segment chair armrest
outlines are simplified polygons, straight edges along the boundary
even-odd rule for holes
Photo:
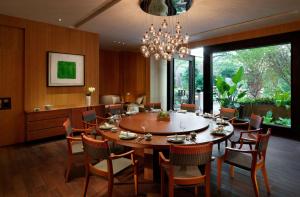
[[[164,154],[161,152],[159,152],[159,163],[160,165],[165,164],[169,164],[170,160],[165,158]]]
[[[236,124],[234,122],[236,119],[236,117],[232,117],[234,118],[228,119],[228,123],[229,121],[232,125]]]
[[[132,150],[125,153],[121,154],[113,154],[113,152],[110,156],[110,159],[114,160],[115,159],[116,159],[130,155],[133,155],[134,151],[135,150]]]
[[[66,137],[68,141],[72,142],[73,141],[82,141],[82,138],[74,137],[66,136],[68,137]]]
[[[236,126],[248,126],[249,124],[249,122],[244,122],[242,123],[234,123],[231,125]]]
[[[83,129],[79,128],[81,129],[73,128],[72,127],[72,132],[75,133],[87,133],[91,131],[91,129],[87,129],[81,128]]]
[[[257,152],[256,150],[245,150],[234,148],[226,147],[225,150],[225,154],[226,156],[226,152],[231,151],[239,152],[244,153],[252,153],[250,154],[254,153],[258,153]]]
[[[259,133],[262,129],[260,128],[258,129],[245,131],[241,131],[240,134],[240,139],[242,139],[244,134],[255,134]]]

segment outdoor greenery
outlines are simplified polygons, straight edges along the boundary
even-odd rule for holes
[[[290,110],[291,100],[291,44],[284,44],[282,45],[278,45],[232,51],[222,52],[213,54],[213,74],[215,79],[214,81],[217,91],[215,100],[219,102],[221,106],[238,106],[236,103],[240,105],[251,104],[267,104],[274,105],[278,107],[285,107]],[[275,116],[280,118],[275,120],[273,117],[272,112],[265,114],[265,123],[285,125],[290,126],[291,122],[290,117],[281,117],[280,114]],[[233,79],[237,74],[242,67],[244,71],[242,78],[238,83],[234,83]],[[235,100],[230,99],[229,97],[233,92],[235,88]],[[247,90],[243,96],[239,97],[237,96],[245,92],[242,90]],[[224,86],[226,94],[224,96]],[[223,99],[225,98],[229,99],[227,101]],[[226,82],[229,85],[225,85]],[[230,92],[228,91],[232,88]]]
[[[240,67],[238,71],[230,78],[225,78],[221,76],[218,76],[215,83],[218,91],[217,96],[217,101],[219,101],[221,105],[221,106],[225,107],[238,108],[239,106],[238,100],[242,98],[246,95],[246,91],[241,91],[242,81],[242,79],[244,75],[244,68]]]
[[[276,120],[274,120],[273,116],[272,111],[268,111],[264,117],[264,124],[272,124],[270,125],[274,124],[281,125],[289,127],[291,126],[291,119],[289,118],[284,118],[280,117]]]

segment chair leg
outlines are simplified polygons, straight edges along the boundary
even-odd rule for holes
[[[252,145],[250,143],[249,146],[250,150],[252,150]]]
[[[251,172],[251,176],[253,187],[255,192],[255,196],[258,197],[259,196],[258,183],[257,185],[256,171],[252,171],[254,172]]]
[[[225,143],[225,147],[229,146],[228,145],[228,140],[226,138]]]
[[[163,197],[165,194],[165,174],[163,173],[165,173],[163,168],[161,167],[160,171],[161,175],[161,197]]]
[[[211,167],[209,163],[209,166],[206,166],[205,175],[206,173],[205,182],[205,195],[206,197],[210,197],[210,179]]]
[[[83,196],[85,197],[87,192],[89,181],[90,176],[88,172],[87,173],[85,179],[84,192]]]
[[[109,175],[108,180],[108,196],[111,197],[112,197],[113,189],[113,185],[114,183],[113,178],[114,180],[113,175]]]
[[[72,159],[68,158],[67,163],[65,175],[65,182],[68,182],[69,180],[69,176],[73,161],[72,163]]]
[[[138,166],[137,161],[135,161],[134,172],[134,184],[135,194],[137,197],[138,193]]]
[[[217,158],[217,190],[220,191],[221,181],[221,177],[222,165],[223,163],[222,158]]]
[[[218,150],[220,150],[220,143],[218,143]]]
[[[262,168],[261,167],[263,177],[264,179],[265,185],[267,189],[267,191],[270,195],[271,192],[268,179],[267,172],[264,164]]]
[[[174,182],[173,177],[169,177],[169,181],[168,179],[169,183],[169,197],[173,197],[174,195]]]
[[[198,185],[195,185],[194,190],[194,195],[197,197],[198,195]]]
[[[230,165],[230,177],[233,178],[234,178],[234,166],[232,165]]]

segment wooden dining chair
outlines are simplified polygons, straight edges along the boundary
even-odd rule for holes
[[[266,154],[269,138],[271,134],[271,129],[268,129],[267,134],[258,134],[256,141],[255,148],[254,150],[245,150],[226,147],[225,154],[217,159],[217,187],[220,191],[221,181],[222,163],[226,163],[230,165],[230,174],[232,178],[234,175],[234,166],[241,168],[245,170],[251,171],[251,177],[254,190],[256,196],[259,196],[259,192],[257,180],[256,176],[257,170],[261,169],[267,191],[270,194],[270,188],[267,175],[266,166],[265,167]]]
[[[147,110],[151,110],[151,108],[156,109],[161,109],[161,103],[159,102],[155,102],[157,103],[147,103],[144,105],[144,109]]]
[[[216,115],[217,117],[222,118],[226,120],[232,124],[234,124],[235,121],[237,117],[236,118],[237,112],[237,110],[233,108],[227,108],[221,107],[220,112],[220,113]],[[226,147],[228,143],[227,138],[225,141],[225,147]],[[220,143],[222,142],[219,142],[218,145],[218,150],[220,150]]]
[[[159,153],[159,160],[161,172],[161,196],[164,196],[166,186],[169,190],[169,197],[174,197],[174,185],[187,186],[194,186],[195,190],[195,197],[198,193],[198,187],[201,183],[205,185],[205,195],[210,197],[210,181],[211,161],[212,149],[213,143],[208,143],[206,144],[197,145],[191,146],[178,146],[170,145],[170,158],[166,159],[162,152]],[[168,188],[165,184],[165,173],[168,178]],[[199,166],[202,167],[204,166],[204,170],[200,170]]]
[[[230,123],[234,123],[235,119],[236,121],[237,110],[233,108],[227,108],[221,107],[220,112],[217,116],[224,119],[229,121]]]
[[[248,144],[250,148],[251,149],[252,149],[252,145],[256,144],[257,136],[262,130],[261,126],[263,122],[263,117],[259,116],[260,115],[251,114],[250,121],[248,122],[240,123],[234,122],[231,124],[235,127],[247,127],[247,129],[246,131],[242,131],[241,130],[240,135],[233,135],[229,140],[231,143],[231,147],[236,147],[236,144],[240,144],[240,149],[243,145],[244,144]]]
[[[65,174],[65,181],[68,182],[69,178],[70,171],[72,166],[74,162],[74,156],[76,155],[83,154],[83,147],[82,140],[80,134],[83,133],[88,133],[92,131],[88,129],[78,129],[72,128],[70,119],[68,118],[63,124],[63,126],[66,132],[67,146],[67,162]],[[79,136],[76,136],[76,134],[79,134]]]
[[[134,156],[134,150],[132,150],[122,154],[115,154],[111,153],[107,139],[103,141],[94,139],[82,134],[82,138],[84,150],[86,171],[85,179],[84,192],[85,197],[87,192],[89,181],[90,175],[96,175],[104,177],[108,179],[108,196],[112,196],[113,191],[114,179],[115,176],[120,173],[128,167],[132,166],[133,170],[134,186],[135,196],[138,192],[138,162]],[[131,157],[129,159],[124,157]]]
[[[185,110],[187,110],[189,112],[195,112],[196,110],[196,105],[194,104],[181,104],[181,105],[180,109]]]
[[[123,104],[111,104],[107,106],[107,114],[112,115],[120,114],[124,113],[124,111]]]

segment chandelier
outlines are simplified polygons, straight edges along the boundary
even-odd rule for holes
[[[190,51],[187,46],[189,39],[189,35],[186,33],[184,36],[182,33],[182,27],[178,21],[173,29],[171,26],[170,28],[165,18],[159,27],[156,29],[152,23],[148,31],[146,31],[142,39],[142,45],[140,49],[145,58],[149,58],[152,54],[157,61],[161,58],[170,61],[174,55],[174,54],[178,54],[180,58],[184,57],[190,53]]]

